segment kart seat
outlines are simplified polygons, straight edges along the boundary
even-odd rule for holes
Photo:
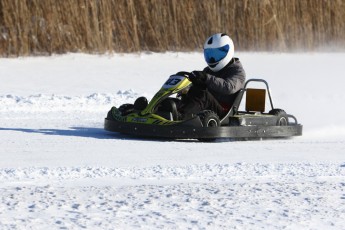
[[[244,94],[245,90],[246,89],[241,89],[233,95],[233,100],[226,104],[221,104],[221,107],[222,105],[224,111],[224,115],[222,116],[221,117],[221,125],[228,125],[229,123],[229,116],[232,116],[237,113],[238,109],[239,109],[240,103]]]
[[[238,98],[242,98],[243,92],[243,90],[239,90],[239,91],[234,94],[233,94],[232,98],[229,102],[225,103],[220,103],[221,106],[224,112],[227,113],[231,110],[233,106],[238,106],[236,105],[240,102]]]

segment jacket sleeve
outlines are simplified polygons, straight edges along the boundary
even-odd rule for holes
[[[236,63],[236,65],[234,65],[227,69],[222,73],[220,77],[217,77],[210,73],[206,73],[206,83],[207,87],[214,91],[224,95],[228,95],[233,94],[240,90],[240,89],[244,87],[246,75],[245,76],[245,71],[240,63]]]

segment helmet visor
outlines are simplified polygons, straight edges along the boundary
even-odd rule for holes
[[[207,63],[216,63],[223,59],[228,53],[230,47],[228,44],[218,48],[208,48],[204,49],[204,56]]]

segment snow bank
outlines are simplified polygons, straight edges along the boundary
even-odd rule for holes
[[[133,103],[138,96],[139,95],[131,90],[125,90],[123,91],[119,90],[116,94],[94,93],[90,95],[86,96],[77,96],[49,95],[41,94],[25,96],[11,95],[12,94],[0,96],[0,104],[2,105],[0,108],[0,112],[16,112],[18,111],[31,113],[36,112],[49,112],[68,111],[72,113],[78,111],[84,111],[95,112],[104,111],[104,109],[109,109],[113,106],[118,106],[124,103]]]

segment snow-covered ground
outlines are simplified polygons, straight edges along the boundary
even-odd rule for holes
[[[211,144],[188,140],[173,141],[165,140],[140,139],[103,131],[103,119],[111,106],[134,101],[139,96],[152,97],[169,75],[182,70],[190,71],[204,68],[203,54],[199,53],[167,53],[163,54],[90,55],[70,54],[61,56],[0,59],[0,229],[129,229],[134,228],[157,229],[163,228],[220,229],[236,228],[241,229],[345,229],[345,126],[344,53],[277,54],[261,53],[238,53],[249,78],[263,78],[269,82],[275,106],[295,115],[304,126],[304,136],[288,139],[245,141],[221,140]]]

